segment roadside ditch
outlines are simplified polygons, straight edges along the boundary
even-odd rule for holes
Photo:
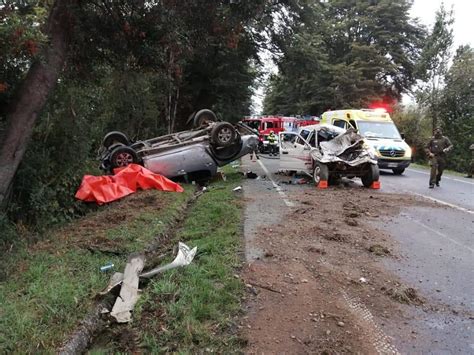
[[[8,265],[0,285],[0,350],[7,352],[28,353],[66,351],[64,353],[90,351],[164,351],[208,347],[221,349],[236,337],[225,333],[232,328],[234,314],[240,309],[241,280],[234,277],[235,268],[240,266],[239,259],[242,211],[240,197],[231,190],[240,182],[240,175],[231,168],[227,173],[227,181],[216,181],[196,200],[195,186],[187,185],[183,194],[152,191],[141,191],[122,200],[103,207],[97,212],[50,233],[45,239],[25,249],[4,256]],[[174,256],[173,249],[179,240],[199,249],[191,266],[169,272],[150,281],[142,292],[141,297],[133,312],[133,322],[125,325],[116,325],[98,314],[111,300],[97,300],[96,294],[105,287],[111,274],[99,271],[101,266],[114,264],[112,271],[122,271],[129,254],[145,250],[147,257],[146,269],[168,261]]]

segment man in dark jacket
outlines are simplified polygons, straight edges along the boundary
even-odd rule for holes
[[[448,137],[443,136],[441,128],[437,127],[434,131],[434,136],[431,138],[426,147],[426,152],[430,160],[431,169],[429,185],[429,188],[433,188],[435,184],[439,186],[442,174],[447,162],[446,157],[446,153],[450,151],[454,147]]]

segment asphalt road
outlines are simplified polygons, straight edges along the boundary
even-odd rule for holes
[[[411,194],[436,202],[437,207],[431,208],[412,207],[404,210],[398,217],[377,222],[375,226],[386,231],[398,242],[400,259],[391,259],[383,265],[394,272],[407,284],[415,288],[430,302],[437,305],[434,311],[425,312],[410,306],[411,315],[407,320],[408,325],[416,330],[416,335],[408,341],[400,334],[396,333],[402,330],[394,325],[392,329],[388,325],[387,329],[395,339],[398,349],[404,353],[457,354],[474,353],[474,181],[461,177],[444,174],[440,187],[428,190],[429,171],[409,168],[403,175],[397,176],[388,171],[381,171],[381,192]],[[310,185],[284,185],[279,183],[282,178],[274,173],[278,171],[280,160],[263,155],[257,163],[245,158],[242,167],[243,171],[252,170],[261,175],[266,175],[265,183],[268,190],[276,190],[269,205],[268,197],[262,202],[255,198],[246,211],[254,216],[262,213],[267,214],[259,221],[268,221],[269,225],[282,216],[282,210],[292,206],[291,195],[314,187]],[[251,243],[247,251],[247,258],[258,257],[259,250],[252,250]],[[346,182],[355,187],[361,186],[359,178]],[[249,197],[259,193],[251,189],[245,192]]]
[[[436,202],[440,206],[436,208],[410,208],[404,211],[396,219],[381,221],[377,225],[392,235],[398,242],[401,260],[388,260],[385,265],[394,271],[406,282],[412,285],[429,300],[446,307],[440,307],[434,312],[421,312],[415,309],[411,309],[413,316],[409,322],[412,327],[417,330],[418,336],[407,343],[399,339],[397,346],[403,352],[417,352],[443,354],[463,354],[474,353],[474,250],[474,182],[470,179],[446,174],[442,179],[440,188],[428,189],[429,171],[417,169],[408,169],[403,176],[396,176],[388,172],[381,176],[383,191],[414,194]]]

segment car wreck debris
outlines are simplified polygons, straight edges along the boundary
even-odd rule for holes
[[[293,132],[280,132],[280,170],[295,171],[301,171],[313,177],[314,184],[319,188],[326,188],[330,181],[337,181],[343,177],[351,178],[360,177],[363,185],[366,187],[379,188],[379,172],[375,155],[373,151],[366,143],[363,137],[350,127],[347,131],[337,126],[319,124],[304,127],[300,130],[300,134]]]
[[[185,244],[179,241],[179,246],[178,253],[176,257],[172,262],[168,264],[154,269],[140,275],[140,277],[145,278],[150,278],[154,276],[159,273],[175,268],[189,265],[194,258],[197,251],[197,247],[192,248],[192,249]]]
[[[114,265],[113,263],[108,263],[105,265],[100,267],[100,271],[105,272],[109,270],[113,269]]]
[[[139,275],[144,266],[145,258],[142,256],[135,256],[130,258],[126,265],[123,277],[122,285],[119,298],[118,296],[110,314],[119,323],[126,323],[131,321],[131,312],[139,297],[138,291],[139,279]]]
[[[131,321],[131,312],[139,297],[139,290],[138,288],[139,278],[150,278],[167,270],[175,268],[189,265],[195,257],[197,251],[197,247],[191,248],[183,243],[179,242],[177,256],[172,262],[149,271],[145,273],[141,273],[145,263],[145,257],[141,255],[132,256],[126,264],[124,273],[114,273],[111,278],[108,285],[99,295],[106,295],[117,286],[121,285],[120,294],[115,303],[110,314],[118,323],[126,323]]]

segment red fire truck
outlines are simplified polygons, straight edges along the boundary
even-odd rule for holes
[[[262,153],[268,151],[268,142],[267,138],[271,131],[273,131],[277,137],[279,132],[285,131],[284,122],[282,116],[260,116],[256,117],[246,117],[242,122],[253,129],[258,131],[259,135],[259,151]]]

